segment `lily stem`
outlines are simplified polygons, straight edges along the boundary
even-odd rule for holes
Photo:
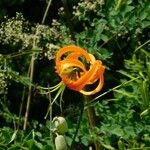
[[[82,120],[84,109],[84,104],[82,102],[80,114],[77,125],[75,133],[73,137],[73,139],[69,150],[73,150],[73,147],[75,143],[75,140],[77,136],[80,126]]]
[[[92,133],[94,128],[96,125],[96,116],[95,111],[93,106],[89,106],[87,109],[87,115],[89,123],[90,128],[90,132]],[[94,138],[93,142],[95,147],[95,150],[100,150],[100,145],[98,141]],[[85,104],[89,103],[90,99],[89,97],[85,96],[84,97]]]

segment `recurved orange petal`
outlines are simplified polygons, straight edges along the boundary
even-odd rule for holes
[[[78,91],[82,93],[82,94],[89,95],[95,94],[96,92],[100,91],[103,86],[104,82],[104,75],[103,77],[104,71],[105,69],[100,60],[96,60],[94,56],[83,49],[79,47],[71,45],[72,46],[67,46],[60,49],[57,54],[56,57],[56,72],[58,73],[62,80],[64,84],[68,86],[70,89]],[[99,80],[97,87],[94,90],[90,91],[83,90],[86,86],[87,85],[95,83],[95,82]],[[88,67],[86,67],[86,65],[91,65]],[[82,59],[83,56],[85,59]],[[86,61],[86,63],[83,61],[84,60]]]

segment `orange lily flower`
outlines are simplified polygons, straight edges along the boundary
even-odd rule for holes
[[[63,84],[64,84],[71,89],[79,92],[85,95],[90,95],[94,94],[98,92],[102,89],[104,82],[104,72],[105,68],[100,60],[96,60],[94,56],[83,49],[79,47],[72,45],[71,46],[67,46],[62,48],[57,52],[56,57],[56,71],[62,80]],[[90,91],[86,91],[85,89],[87,85],[89,85],[93,84],[96,83],[97,85],[98,86],[94,89]]]

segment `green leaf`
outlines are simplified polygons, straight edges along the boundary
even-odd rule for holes
[[[101,39],[105,42],[106,42],[110,39],[109,38],[107,35],[103,34],[101,34]]]
[[[110,132],[111,132],[111,133],[116,135],[120,137],[124,135],[124,133],[122,129],[118,126],[117,128],[117,125],[115,129],[115,126],[113,130],[112,128]]]
[[[114,92],[116,92],[122,95],[123,96],[125,96],[130,98],[134,98],[137,97],[133,94],[135,93],[128,92],[123,89],[121,90],[114,90]]]
[[[141,22],[142,26],[142,28],[146,28],[150,27],[150,21],[147,21],[145,20]]]
[[[147,109],[143,111],[142,112],[140,115],[142,117],[146,116],[150,114],[150,108]]]
[[[102,142],[101,141],[102,146],[106,148],[108,150],[115,150],[115,148],[114,148],[110,145],[106,144]]]
[[[38,142],[33,139],[31,139],[27,141],[26,140],[24,146],[30,149],[35,150],[42,150],[43,149],[43,145],[42,144]]]
[[[13,134],[9,143],[13,142],[15,139],[18,131],[16,130]]]
[[[107,59],[111,58],[111,57],[113,53],[108,51],[108,50],[104,48],[99,48],[101,49],[97,49],[95,53],[95,55],[99,58],[97,59],[103,60],[107,60]]]
[[[52,146],[48,145],[45,145],[42,150],[53,150]]]
[[[127,13],[131,13],[131,12],[135,7],[134,6],[126,5],[125,5],[121,11],[121,12],[124,18]]]
[[[134,129],[134,126],[127,126],[123,128],[125,129],[124,130],[127,137],[128,135],[128,138],[132,138],[131,137],[133,138],[137,136]]]
[[[6,150],[20,150],[20,147],[16,146],[14,147],[9,148]]]
[[[32,149],[32,148],[34,145],[34,140],[33,139],[29,140],[25,141],[25,142],[24,146],[30,148],[28,149]]]
[[[89,141],[87,137],[82,137],[81,142],[86,146],[88,146],[89,145]]]
[[[142,11],[141,12],[139,16],[142,22],[147,16],[147,14],[144,10]]]

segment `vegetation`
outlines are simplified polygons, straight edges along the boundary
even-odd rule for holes
[[[150,53],[150,14],[150,4],[148,0],[139,0],[135,1],[129,0],[69,0],[53,1],[39,0],[35,1],[23,0],[1,0],[0,3],[0,150],[61,150],[81,150],[91,149],[96,150],[146,150],[150,149]],[[97,59],[102,61],[105,68],[104,77],[105,79],[103,89],[99,92],[90,96],[86,96],[77,91],[72,90],[68,88],[64,88],[60,96],[60,90],[51,92],[51,88],[59,83],[61,79],[55,71],[55,57],[59,49],[69,45],[76,45],[85,49]],[[91,87],[96,87],[92,83]]]

